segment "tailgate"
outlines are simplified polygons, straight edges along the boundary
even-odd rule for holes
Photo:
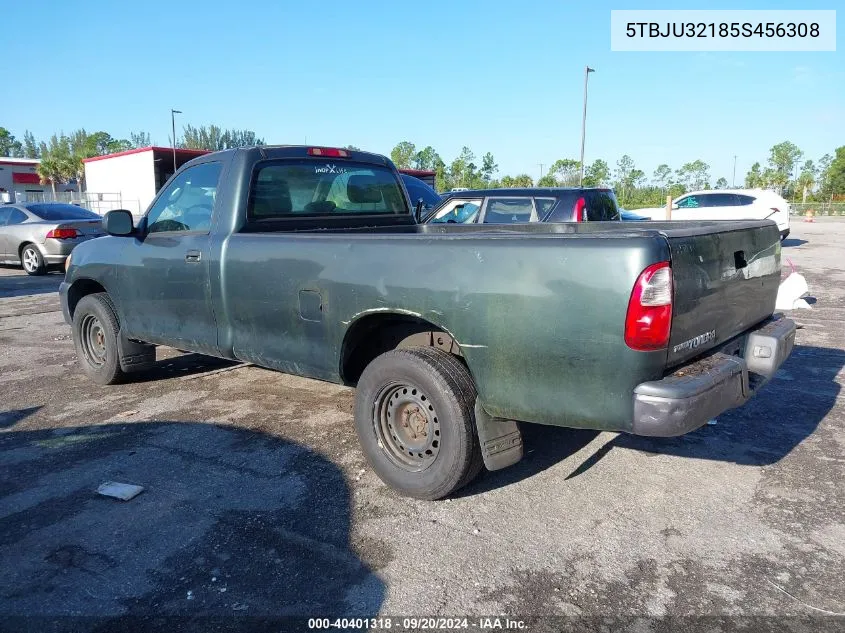
[[[777,226],[771,221],[695,223],[688,228],[681,224],[680,228],[663,230],[669,242],[674,284],[673,315],[667,361],[668,366],[674,366],[730,339],[770,316],[774,311],[781,272],[780,258],[781,254],[780,237]]]

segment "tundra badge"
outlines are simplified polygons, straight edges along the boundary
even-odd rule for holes
[[[683,342],[673,347],[673,352],[677,353],[678,352],[696,348],[715,339],[716,334],[715,329],[699,335],[693,338]]]

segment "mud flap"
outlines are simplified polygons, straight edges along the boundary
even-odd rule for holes
[[[495,418],[486,413],[477,398],[475,408],[475,418],[484,464],[488,470],[495,471],[512,465],[520,461],[523,455],[523,445],[521,433],[516,421],[500,418]]]
[[[121,334],[118,336],[119,354],[119,358],[121,370],[127,373],[139,371],[150,368],[155,363],[156,357],[155,346],[130,340]]]

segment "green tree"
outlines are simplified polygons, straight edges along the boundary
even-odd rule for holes
[[[835,156],[831,162],[828,171],[828,182],[831,195],[841,195],[845,194],[845,146],[835,149]]]
[[[14,136],[5,127],[0,127],[0,156],[9,157],[20,157],[22,153],[22,146],[20,142],[16,140]]]
[[[495,162],[493,155],[489,152],[487,152],[482,159],[481,176],[485,184],[489,184],[493,176],[498,170],[498,166]]]
[[[824,199],[829,198],[832,194],[830,186],[830,168],[833,158],[830,154],[826,154],[819,160],[818,169],[818,187],[819,195]]]
[[[580,163],[578,160],[568,159],[559,159],[554,162],[543,179],[551,178],[555,184],[545,186],[576,186],[579,184],[580,172]]]
[[[416,153],[416,150],[414,144],[407,141],[402,141],[395,146],[391,152],[390,157],[398,169],[406,169],[411,168],[413,159]]]
[[[421,170],[436,170],[438,164],[443,162],[442,160],[437,152],[431,146],[427,146],[415,154],[411,163],[413,168]]]
[[[750,169],[745,178],[745,187],[751,189],[760,188],[764,186],[764,182],[760,162],[755,162]]]
[[[808,195],[815,185],[818,174],[816,166],[812,160],[806,160],[801,169],[797,184],[802,196],[802,202],[806,202]]]
[[[635,169],[635,164],[633,160],[629,155],[625,154],[617,161],[617,166],[615,172],[615,186],[620,191],[622,199],[627,197],[633,185],[631,180],[631,176]]]
[[[697,160],[684,164],[677,172],[678,181],[688,189],[699,190],[703,189],[709,185],[709,165],[698,158]]]
[[[721,177],[716,181],[715,188],[716,189],[726,189],[728,188],[728,184],[727,180],[723,177]]]
[[[604,160],[598,159],[585,168],[585,172],[583,184],[589,187],[596,187],[605,186],[610,183],[610,168]]]
[[[773,146],[770,150],[770,155],[768,161],[770,171],[770,176],[767,184],[774,186],[781,192],[786,188],[792,177],[794,168],[798,160],[802,157],[803,153],[796,145],[789,141],[785,141]]]
[[[655,170],[653,174],[653,181],[656,186],[664,189],[670,185],[672,181],[672,169],[666,164],[660,164]]]
[[[214,124],[195,127],[189,124],[183,128],[183,140],[177,145],[189,149],[201,149],[213,151],[242,147],[248,147],[264,145],[264,140],[260,138],[251,130],[239,130],[235,129],[225,130]]]
[[[40,158],[40,153],[39,147],[32,133],[27,130],[24,135],[23,148],[23,156],[27,158]]]
[[[63,183],[74,177],[76,173],[69,137],[63,134],[59,135],[53,134],[48,143],[42,142],[40,146],[41,160],[36,170],[43,184],[50,182],[54,196],[56,192],[55,186],[57,182]]]
[[[534,186],[533,179],[527,174],[520,174],[514,177],[507,175],[502,178],[499,186],[503,188],[529,188]]]
[[[127,149],[138,149],[151,146],[152,145],[150,135],[142,131],[143,132],[130,132],[130,137],[128,141],[130,147]]]
[[[360,147],[355,146],[350,144],[345,147],[345,149],[352,151],[360,151]]]

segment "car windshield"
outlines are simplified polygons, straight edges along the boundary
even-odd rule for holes
[[[26,208],[42,220],[51,221],[74,220],[100,219],[99,215],[86,209],[74,205],[68,204],[53,203],[47,204],[29,204]]]

